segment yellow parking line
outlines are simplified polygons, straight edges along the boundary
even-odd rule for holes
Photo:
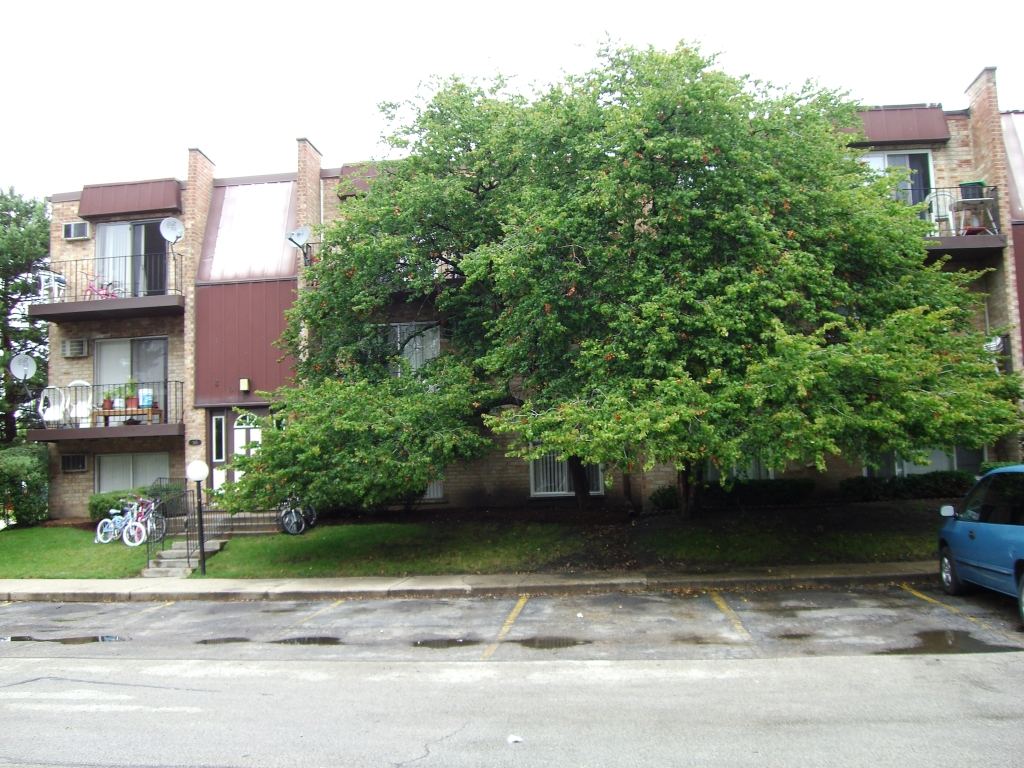
[[[738,634],[757,649],[754,639],[746,629],[737,613],[726,603],[717,590],[711,590],[708,592],[720,610],[731,623]]]
[[[328,606],[310,615],[300,619],[287,627],[283,631],[287,632],[289,630],[330,610],[344,602],[345,602],[345,599],[341,599]]]
[[[488,646],[482,654],[479,660],[484,661],[489,660],[493,655],[501,643],[510,631],[513,625],[529,598],[529,595],[522,595],[508,616],[493,643]]]
[[[0,603],[0,607],[3,607],[13,604],[9,601],[7,602]]]
[[[175,601],[169,601],[158,605],[150,607],[115,620],[115,623],[120,623],[141,615],[167,607],[174,604]]]
[[[965,613],[955,607],[930,597],[912,588],[905,584],[901,584],[902,589],[922,600],[942,607],[984,628],[1004,636],[1014,641],[1019,644],[1021,642],[1020,638],[1013,635]]]

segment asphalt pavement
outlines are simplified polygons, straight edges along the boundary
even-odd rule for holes
[[[668,592],[326,600],[109,602],[6,602],[0,605],[0,766],[482,766],[695,766],[1014,765],[1024,753],[1024,637],[1013,599],[981,590],[958,599],[945,596],[933,583],[850,587],[680,590]]]

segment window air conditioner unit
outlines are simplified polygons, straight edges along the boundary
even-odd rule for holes
[[[82,338],[76,339],[65,339],[61,340],[61,352],[63,357],[68,358],[84,357],[88,356],[88,339]]]
[[[71,222],[63,224],[63,240],[81,240],[90,238],[90,227],[89,222],[85,221],[79,222]]]

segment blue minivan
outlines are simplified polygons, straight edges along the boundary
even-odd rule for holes
[[[993,470],[980,479],[957,508],[950,505],[941,507],[941,515],[949,518],[939,532],[940,573],[944,590],[951,595],[962,594],[968,582],[1017,597],[1021,617],[1024,622],[1024,464]]]

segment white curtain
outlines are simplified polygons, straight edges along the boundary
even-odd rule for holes
[[[103,493],[114,491],[127,490],[132,488],[132,458],[130,454],[121,454],[119,455],[102,455],[97,457],[98,477],[98,492]]]
[[[165,478],[169,476],[169,456],[165,453],[156,453],[152,454],[133,454],[133,483],[135,487],[152,485],[158,478]]]
[[[99,282],[110,285],[121,296],[131,296],[132,228],[131,224],[118,223],[114,224],[98,224],[96,232],[96,275]]]

